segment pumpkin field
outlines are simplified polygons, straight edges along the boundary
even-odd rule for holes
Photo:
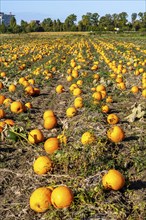
[[[0,199],[0,206],[1,220],[96,220],[144,220],[146,216],[146,116],[145,110],[146,102],[146,37],[122,34],[104,34],[98,35],[90,33],[61,33],[35,33],[31,34],[0,35],[0,56]]]

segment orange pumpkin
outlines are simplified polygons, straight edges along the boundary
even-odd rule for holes
[[[34,129],[30,131],[28,135],[28,141],[32,144],[34,144],[39,143],[44,141],[44,136],[41,130],[39,129]]]
[[[70,206],[73,200],[73,193],[70,188],[69,188],[66,186],[59,186],[57,187],[52,191],[51,198],[52,205],[56,208],[65,208]]]
[[[30,208],[35,211],[40,213],[44,212],[49,209],[49,208],[51,204],[51,195],[52,191],[49,188],[45,187],[42,187],[38,188],[31,194],[29,202],[30,204]]]
[[[45,150],[48,154],[52,154],[53,153],[57,150],[59,149],[59,141],[57,137],[53,137],[49,138],[45,141],[44,146]]]
[[[4,118],[5,116],[6,115],[4,110],[2,109],[0,109],[0,119]]]
[[[0,104],[1,106],[6,98],[4,95],[0,94]]]
[[[107,122],[110,124],[117,124],[119,121],[119,119],[117,115],[115,114],[109,114],[107,117]]]
[[[123,187],[125,183],[125,179],[123,175],[117,170],[113,169],[110,170],[105,174],[104,175],[102,178],[102,183],[105,189],[119,190]]]
[[[46,156],[40,156],[34,161],[33,166],[34,172],[39,175],[45,174],[51,169],[52,165],[52,161]]]
[[[123,130],[120,126],[114,125],[114,126],[110,128],[107,132],[107,135],[110,140],[116,143],[121,142],[125,137],[124,131]]]
[[[10,108],[11,112],[19,114],[20,113],[24,111],[24,105],[19,101],[14,101],[13,103],[12,101]]]
[[[49,116],[45,118],[44,123],[44,128],[49,130],[50,129],[54,128],[54,126],[55,128],[57,124],[57,120],[56,116]]]

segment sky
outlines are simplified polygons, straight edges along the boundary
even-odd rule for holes
[[[105,15],[106,14],[111,14],[123,12],[127,12],[129,16],[129,21],[132,13],[146,12],[146,0],[36,0],[0,0],[0,11],[9,14],[10,12],[15,15],[16,20],[19,25],[21,20],[23,20],[29,22],[32,20],[40,20],[41,22],[46,18],[51,18],[52,20],[56,19],[60,19],[62,22],[71,14],[75,14],[77,17],[77,22],[82,19],[82,15],[84,15],[88,12],[94,13],[97,12],[100,16],[100,17]]]

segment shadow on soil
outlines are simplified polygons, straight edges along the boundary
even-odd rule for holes
[[[138,140],[140,138],[137,136],[129,136],[131,137],[127,137],[122,141],[127,141]]]
[[[16,149],[9,147],[5,148],[1,148],[0,150],[1,152],[12,153],[12,152],[16,151]]]
[[[131,190],[135,190],[146,189],[146,181],[137,180],[137,181],[130,182],[129,190],[130,189]]]

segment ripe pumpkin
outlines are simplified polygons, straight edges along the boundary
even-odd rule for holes
[[[66,116],[68,117],[72,117],[76,115],[77,111],[75,107],[69,107],[66,111]]]
[[[24,107],[22,103],[19,101],[14,101],[13,103],[12,101],[10,108],[11,112],[19,114],[20,113],[24,111]]]
[[[117,170],[113,169],[110,170],[105,174],[104,175],[102,178],[102,183],[105,189],[119,190],[123,187],[125,183],[125,179],[123,175]]]
[[[96,79],[98,81],[100,79],[100,75],[98,73],[94,73],[96,74],[93,74],[93,79]]]
[[[45,150],[48,154],[52,154],[53,153],[57,150],[59,149],[59,141],[57,137],[53,137],[49,138],[45,141],[44,146]]]
[[[78,99],[77,97],[74,101],[74,107],[77,108],[82,108],[83,107],[83,103],[82,98],[80,100],[80,96]]]
[[[110,124],[117,124],[119,121],[119,119],[117,115],[115,114],[109,114],[107,117],[107,122]]]
[[[64,92],[64,86],[62,85],[58,85],[56,88],[56,92],[59,94],[62,94],[60,93]]]
[[[65,208],[70,206],[73,200],[73,192],[66,186],[59,186],[55,188],[52,192],[51,197],[51,201],[52,205],[56,208]]]
[[[83,80],[78,80],[77,83],[78,86],[82,86],[83,84]]]
[[[92,133],[88,132],[87,132],[83,133],[83,134],[81,138],[81,141],[83,145],[91,144],[95,141],[95,137]]]
[[[3,127],[0,126],[0,134],[3,130]]]
[[[44,141],[44,136],[41,130],[39,129],[34,129],[30,131],[28,135],[28,141],[32,144],[34,144],[39,143]]]
[[[1,106],[6,98],[4,95],[0,94],[0,104]]]
[[[6,124],[6,122],[4,121],[0,121],[0,127],[4,128]]]
[[[34,87],[34,95],[36,95],[36,96],[40,94],[40,89],[36,87]]]
[[[30,85],[28,81],[26,80],[25,79],[22,83],[23,86],[26,87]]]
[[[131,88],[131,92],[135,94],[136,92],[137,94],[139,90],[138,86],[134,86]]]
[[[54,114],[53,110],[49,109],[47,110],[43,113],[43,118],[45,121],[45,118],[50,116],[54,116]]]
[[[44,128],[49,130],[50,129],[54,128],[54,126],[55,128],[57,124],[57,120],[56,116],[49,116],[45,118],[44,123]]]
[[[3,79],[6,75],[6,73],[5,72],[1,72],[1,77],[3,77]]]
[[[105,91],[106,89],[106,87],[102,84],[101,84],[97,86],[96,89],[97,92]]]
[[[106,99],[107,104],[108,103],[112,103],[113,101],[113,100],[111,96],[108,96]]]
[[[73,91],[73,95],[76,96],[77,96],[81,95],[82,91],[80,88],[75,88]]]
[[[9,87],[9,92],[14,92],[16,90],[16,86],[13,84],[12,83]]]
[[[66,77],[66,80],[69,82],[73,80],[73,77],[70,75]]]
[[[49,209],[49,208],[51,204],[51,195],[52,191],[49,188],[45,187],[39,187],[41,188],[37,188],[31,195],[29,200],[30,206],[31,209],[35,211],[40,213],[44,212]]]
[[[32,85],[34,85],[35,84],[35,80],[33,79],[29,79],[28,82]]]
[[[40,175],[45,174],[51,169],[52,165],[52,161],[46,156],[40,156],[34,161],[33,165],[33,169],[36,174]]]
[[[78,86],[78,85],[74,83],[70,85],[72,86],[69,87],[69,89],[72,93],[74,89],[79,87]]]
[[[100,101],[102,98],[101,92],[97,91],[93,93],[92,97],[96,100]]]
[[[6,119],[4,122],[9,125],[12,126],[15,124],[14,120],[10,119]]]
[[[4,110],[2,109],[0,109],[0,119],[4,118],[5,116],[6,115]]]
[[[3,104],[7,107],[9,107],[12,102],[13,102],[11,98],[6,98],[3,102]]]
[[[108,113],[110,109],[108,105],[102,105],[101,110],[103,113]]]
[[[3,87],[4,89],[4,86],[2,82],[0,80],[0,91]]]
[[[22,84],[25,80],[26,82],[26,78],[25,77],[21,77],[20,79],[19,77],[19,84]]]
[[[72,76],[73,78],[77,78],[79,75],[78,70],[74,69],[72,71]]]
[[[119,126],[115,125],[113,126],[107,131],[107,135],[109,139],[113,142],[118,143],[116,142],[121,142],[125,137],[125,135],[123,129]]]
[[[34,89],[31,85],[27,85],[29,86],[26,86],[25,91],[25,93],[31,96],[33,96],[35,94]]]
[[[31,102],[27,102],[26,104],[25,102],[25,107],[29,109],[33,108],[32,107],[32,103]]]
[[[146,97],[146,90],[145,88],[142,92],[142,95],[145,99]]]
[[[103,100],[106,96],[107,95],[106,90],[102,90],[101,93],[102,98]]]

